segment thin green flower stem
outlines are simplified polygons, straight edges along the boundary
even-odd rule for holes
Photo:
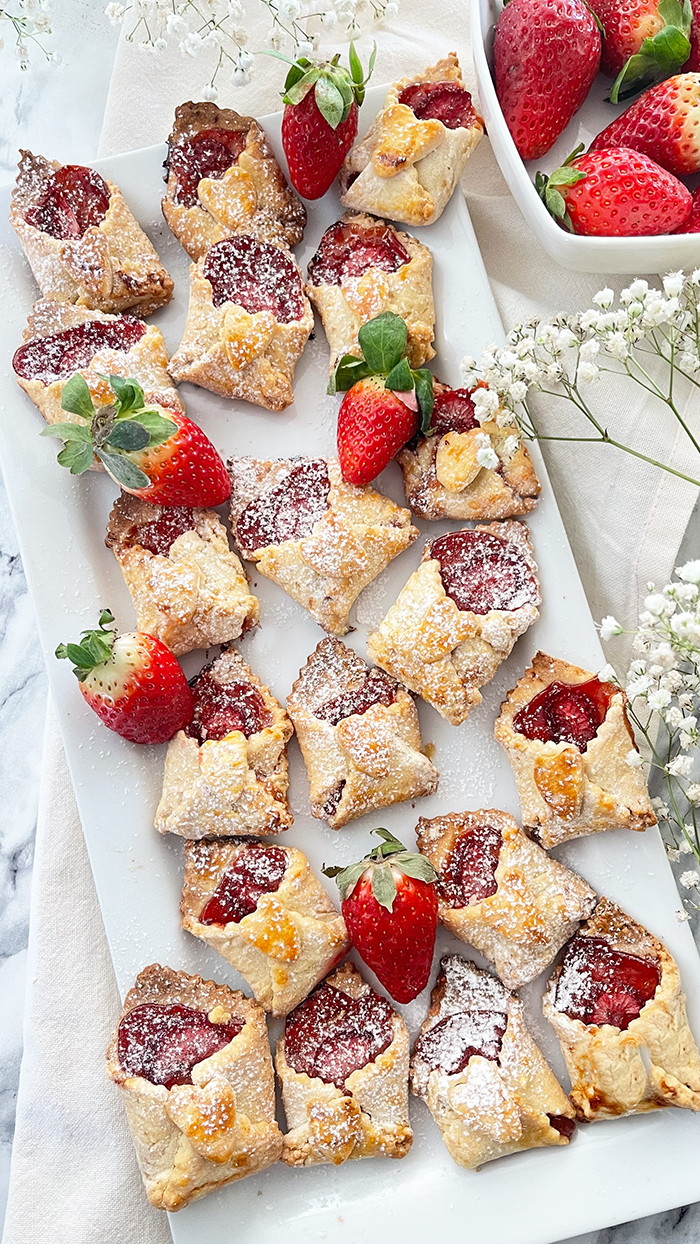
[[[576,443],[607,443],[637,458],[663,470],[700,488],[700,480],[690,476],[627,446],[611,438],[607,433],[603,432],[600,437],[584,437],[552,436],[538,433],[529,439],[548,441],[568,441]]]

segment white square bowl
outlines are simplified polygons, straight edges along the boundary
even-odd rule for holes
[[[481,107],[488,133],[498,164],[523,215],[550,256],[563,266],[582,272],[640,275],[700,266],[700,234],[661,235],[650,237],[584,237],[571,234],[554,222],[535,190],[534,175],[538,168],[551,173],[581,141],[587,147],[596,135],[628,106],[614,106],[604,101],[612,83],[601,75],[596,79],[585,103],[553,146],[541,160],[524,163],[509,132],[497,97],[491,71],[494,26],[503,6],[500,0],[470,0],[473,55]]]

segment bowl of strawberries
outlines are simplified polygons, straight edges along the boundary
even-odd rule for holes
[[[700,56],[700,20],[694,18],[690,0],[524,0],[471,0],[474,60],[483,115],[496,158],[521,211],[548,253],[563,266],[585,272],[634,274],[666,271],[700,265]]]

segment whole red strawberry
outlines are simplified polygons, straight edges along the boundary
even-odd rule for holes
[[[110,611],[104,610],[100,616],[98,629],[84,631],[79,644],[60,644],[56,650],[56,657],[72,661],[83,698],[109,728],[128,740],[143,744],[160,744],[170,739],[191,721],[193,714],[192,691],[176,658],[160,640],[148,634],[135,632],[119,636],[110,628],[114,618]]]
[[[427,369],[411,369],[406,357],[407,331],[405,322],[392,312],[385,312],[361,326],[358,334],[361,356],[346,355],[339,361],[329,391],[346,390],[338,415],[337,444],[342,476],[346,482],[359,486],[366,485],[376,478],[420,427],[427,432],[434,403],[433,378]]]
[[[700,189],[697,189],[692,196],[692,207],[690,215],[684,223],[680,227],[675,230],[675,233],[700,233]]]
[[[382,843],[361,861],[346,868],[324,868],[326,875],[336,877],[342,900],[341,909],[353,944],[362,958],[394,1000],[402,1004],[412,1001],[427,985],[431,968],[437,927],[438,901],[434,883],[437,875],[429,861],[422,855],[407,852],[401,843],[383,828],[375,831]]]
[[[494,63],[496,90],[506,122],[523,160],[537,159],[549,149],[583,103],[598,71],[601,55],[601,38],[596,20],[584,0],[509,0],[496,22],[494,41]]]
[[[700,172],[700,73],[685,73],[671,77],[648,90],[595,138],[589,150],[601,150],[613,147],[627,147],[643,153],[662,167],[678,177]]]
[[[591,236],[642,236],[672,233],[689,218],[692,205],[691,194],[681,182],[646,156],[625,147],[613,148],[582,155],[580,146],[568,158],[564,165],[547,177],[538,171],[535,186],[551,214],[563,226],[573,233]]]
[[[603,27],[603,46],[601,68],[608,76],[616,79],[610,97],[613,103],[627,98],[672,75],[684,66],[691,54],[691,29],[693,14],[691,0],[590,0],[590,6]]]
[[[311,200],[320,198],[332,185],[357,135],[358,125],[358,110],[364,100],[366,83],[371,75],[377,48],[373,51],[366,79],[354,46],[351,42],[349,56],[350,71],[339,65],[339,54],[329,63],[315,63],[302,56],[292,64],[285,83],[282,140],[292,184],[301,196]]]
[[[200,428],[180,412],[157,407],[145,407],[143,391],[135,380],[114,376],[108,377],[115,399],[113,403],[95,408],[87,383],[79,372],[64,385],[61,406],[82,421],[49,425],[40,435],[63,439],[64,447],[58,455],[58,463],[77,475],[88,470],[96,457],[108,473],[125,491],[162,506],[211,507],[223,503],[230,495],[230,482],[224,462],[211,442]]]

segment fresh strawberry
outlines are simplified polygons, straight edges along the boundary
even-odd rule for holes
[[[700,187],[692,194],[692,207],[690,215],[684,223],[673,232],[677,233],[700,233]]]
[[[618,102],[665,79],[683,67],[691,55],[691,27],[693,15],[691,0],[590,0],[590,6],[603,27],[602,71],[616,80],[609,96],[613,102]]]
[[[401,843],[384,829],[376,829],[376,833],[383,841],[361,861],[345,868],[324,868],[325,875],[336,876],[342,900],[341,908],[353,945],[395,1001],[402,1003],[410,1002],[424,989],[429,979],[437,927],[438,901],[434,883],[437,875],[429,861],[422,855],[407,852]]]
[[[160,640],[148,634],[135,632],[119,636],[110,628],[114,618],[108,609],[100,614],[99,629],[84,631],[79,644],[60,644],[55,651],[56,658],[71,660],[84,699],[108,727],[126,739],[143,744],[160,744],[170,739],[192,721],[193,699],[190,687],[176,658]]]
[[[406,357],[407,331],[405,322],[394,313],[386,312],[361,326],[358,335],[362,356],[346,355],[339,361],[328,391],[346,390],[338,415],[337,444],[342,476],[347,482],[360,486],[373,481],[418,429],[427,432],[434,403],[433,378],[427,369],[412,370]]]
[[[648,90],[595,138],[589,149],[593,151],[619,147],[629,147],[646,155],[668,171],[679,177],[689,175],[700,171],[700,73],[685,73],[672,77]]]
[[[58,455],[58,462],[75,474],[82,474],[92,465],[94,455],[114,480],[127,492],[162,506],[211,507],[222,503],[230,496],[230,482],[224,462],[211,442],[197,425],[179,412],[159,407],[145,407],[143,391],[135,380],[112,376],[107,378],[114,394],[115,402],[95,408],[86,380],[79,372],[69,380],[62,392],[62,408],[78,417],[80,421],[49,425],[40,435],[63,439],[64,447]]]
[[[692,205],[691,193],[676,178],[645,155],[624,147],[613,148],[581,155],[582,144],[568,158],[564,165],[548,177],[539,171],[536,177],[536,187],[548,210],[559,223],[573,233],[592,236],[642,236],[672,233],[689,218]]]
[[[339,65],[339,54],[329,63],[315,63],[302,56],[292,64],[285,83],[282,140],[292,184],[301,196],[311,200],[319,198],[330,188],[356,138],[358,126],[358,110],[364,100],[366,84],[373,70],[376,46],[372,54],[366,79],[353,42],[349,54],[350,71]]]
[[[549,149],[583,103],[598,71],[601,55],[601,38],[596,20],[584,0],[509,0],[498,18],[494,36],[494,63],[496,90],[506,122],[523,160],[537,159]]]

